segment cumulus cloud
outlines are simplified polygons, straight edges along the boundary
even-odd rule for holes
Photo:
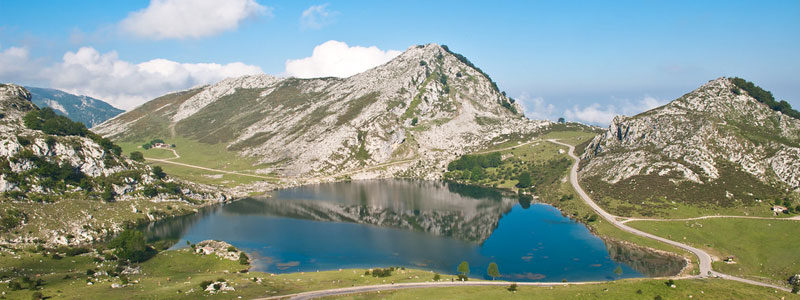
[[[313,51],[312,56],[300,59],[286,61],[286,75],[302,78],[327,77],[327,76],[342,77],[347,77],[364,71],[387,62],[402,53],[401,51],[391,50],[381,50],[374,46],[370,47],[350,46],[343,42],[331,40],[315,47]]]
[[[29,57],[29,52],[27,48],[15,47],[10,47],[1,51],[0,52],[0,78],[11,78],[20,76],[26,73]]]
[[[149,7],[131,13],[119,23],[122,30],[140,37],[152,39],[168,39],[199,38],[214,35],[224,31],[236,29],[243,20],[250,18],[264,15],[271,16],[272,9],[261,5],[253,0],[228,0],[224,1],[210,0],[151,0]]]
[[[328,4],[323,4],[321,5],[314,5],[303,11],[301,15],[300,22],[301,28],[308,29],[320,29],[325,26],[332,24],[336,20],[334,19],[338,12],[328,10]]]
[[[618,115],[634,115],[657,107],[666,104],[658,99],[647,96],[636,102],[632,102],[628,100],[620,100],[618,105],[602,105],[598,103],[594,103],[590,105],[581,108],[577,106],[565,111],[565,115],[567,119],[597,125],[606,125],[610,124],[614,117]]]
[[[119,59],[117,52],[101,53],[90,47],[82,47],[77,51],[64,54],[63,61],[48,68],[44,71],[52,87],[65,90],[72,93],[88,95],[108,101],[113,105],[125,109],[130,109],[163,94],[200,85],[214,83],[228,77],[264,73],[259,67],[236,62],[227,64],[205,63],[181,63],[163,59],[155,59],[137,64]]]
[[[545,102],[544,98],[540,97],[531,97],[528,93],[524,93],[516,98],[522,106],[526,116],[531,119],[540,120],[554,120],[555,118],[554,113],[556,109],[554,105],[550,103]]]

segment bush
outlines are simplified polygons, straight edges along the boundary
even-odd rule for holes
[[[374,277],[387,277],[391,276],[393,269],[394,268],[387,268],[383,269],[378,268],[374,269],[373,268],[372,275]]]
[[[240,252],[240,255],[238,260],[241,265],[250,265],[249,258],[244,252]]]
[[[531,186],[531,174],[528,172],[523,172],[519,175],[518,180],[518,182],[516,186],[519,188],[527,188]]]
[[[23,117],[23,121],[26,127],[35,130],[40,130],[47,134],[66,136],[86,136],[89,132],[83,123],[71,121],[69,118],[58,115],[50,108],[45,108],[43,109],[30,111]]]
[[[433,278],[433,281],[439,281],[441,278],[440,274],[436,273]]]
[[[166,176],[166,174],[160,166],[153,166],[152,168],[152,172],[153,176],[160,180],[164,179]]]
[[[473,155],[463,155],[458,159],[453,161],[448,164],[448,171],[461,170],[472,170],[476,167],[484,168],[497,167],[501,165],[502,161],[502,155],[498,152],[492,152],[492,153]]]
[[[130,159],[139,162],[143,162],[145,161],[144,157],[142,153],[138,151],[135,151],[130,153]]]
[[[146,245],[143,233],[139,231],[127,230],[120,234],[120,235],[109,242],[108,247],[115,250],[115,254],[118,258],[130,261],[131,262],[142,262],[150,258],[156,254],[156,252],[153,248]]]
[[[516,283],[512,283],[507,289],[508,291],[515,292],[517,291],[518,285]]]
[[[202,281],[200,284],[201,289],[205,290],[209,285],[213,284],[213,281],[207,280],[206,281]]]

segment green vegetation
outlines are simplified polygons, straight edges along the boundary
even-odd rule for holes
[[[786,285],[786,281],[791,275],[800,273],[800,259],[792,249],[800,243],[800,222],[787,220],[768,220],[725,218],[716,218],[703,220],[685,221],[634,221],[627,223],[632,227],[664,237],[685,242],[693,246],[705,249],[721,260],[729,256],[733,256],[736,263],[730,264],[720,261],[714,262],[714,269],[724,273],[762,281],[767,279],[776,284]]]
[[[130,159],[139,162],[144,162],[145,160],[145,159],[142,152],[136,151],[130,153]]]
[[[487,269],[487,274],[492,277],[493,281],[496,277],[500,277],[500,275],[498,267],[496,263],[492,262],[493,263],[490,263]]]
[[[466,261],[462,261],[458,266],[457,268],[458,274],[458,279],[462,281],[465,281],[469,279],[468,276],[470,272],[469,265]]]
[[[185,138],[171,138],[164,141],[168,143],[176,144],[178,147],[171,149],[152,148],[144,151],[140,147],[142,140],[119,143],[126,152],[141,151],[146,158],[167,159],[175,162],[222,170],[251,174],[255,174],[254,170],[264,166],[259,164],[254,158],[239,156],[236,152],[227,150],[225,144],[218,144],[212,145]],[[149,164],[161,167],[167,174],[194,182],[213,185],[230,187],[266,180],[261,178],[231,174],[223,174],[216,172],[167,163],[150,161]],[[172,150],[178,153],[180,157],[176,158]],[[215,159],[207,159],[211,156]]]
[[[671,180],[679,177],[668,174],[663,176],[656,174],[635,176],[610,185],[598,177],[581,177],[581,184],[588,192],[592,192],[596,201],[611,213],[619,216],[644,217],[682,218],[721,214],[730,215],[771,216],[770,206],[774,199],[788,199],[792,203],[797,203],[797,195],[764,183],[730,163],[718,162],[719,179],[702,184],[686,181],[676,183]]]
[[[462,170],[470,170],[476,167],[485,168],[494,167],[498,167],[502,162],[501,155],[498,151],[486,154],[470,155],[464,155],[460,157],[460,158],[449,163],[447,167],[449,171]]]
[[[0,250],[0,277],[11,282],[18,282],[23,289],[13,290],[6,284],[0,285],[0,292],[5,292],[4,298],[13,299],[30,299],[35,292],[54,299],[151,299],[235,299],[240,296],[245,299],[291,294],[305,291],[387,283],[392,282],[396,283],[430,281],[435,273],[429,271],[389,268],[381,270],[394,270],[383,276],[362,276],[370,270],[358,269],[283,274],[277,275],[258,272],[247,272],[238,261],[220,259],[213,255],[198,255],[189,249],[164,251],[143,262],[122,266],[114,259],[113,250],[106,250],[100,249],[66,258],[64,253],[54,249],[31,249],[18,251],[14,254]],[[201,290],[199,287],[221,282],[234,287],[235,291],[213,294]],[[139,269],[139,273],[125,275],[121,272],[126,268]],[[456,276],[440,275],[442,280],[451,280]],[[26,289],[32,285],[36,290]],[[112,289],[112,284],[120,286]]]
[[[500,286],[464,287],[409,289],[375,292],[326,298],[345,299],[498,299],[540,299],[544,300],[553,299],[625,299],[642,300],[665,299],[717,299],[721,300],[734,299],[800,299],[800,296],[768,288],[720,279],[686,279],[674,281],[675,288],[666,285],[664,280],[650,279],[642,280],[620,280],[597,284],[558,286],[525,286],[514,284],[507,287]]]
[[[25,114],[23,120],[26,127],[35,130],[40,130],[47,134],[63,136],[86,136],[89,132],[85,125],[81,123],[72,121],[67,117],[58,115],[50,108],[44,108],[39,110],[33,110]]]
[[[794,118],[800,119],[800,112],[794,110],[786,100],[776,101],[771,92],[765,90],[751,82],[734,76],[731,80],[738,88],[745,91],[749,95],[760,102],[765,104],[773,110],[777,111]],[[733,89],[732,91],[737,94],[742,93],[737,89]]]
[[[120,259],[136,263],[145,261],[153,256],[157,253],[156,250],[146,244],[144,236],[142,232],[133,230],[125,230],[118,236],[110,241],[107,246],[112,249],[115,249],[114,255],[115,255]]]
[[[83,123],[72,121],[66,117],[58,115],[50,108],[30,111],[23,117],[23,121],[26,127],[35,130],[40,130],[46,134],[61,136],[75,136],[88,137],[100,145],[105,150],[113,153],[118,156],[122,153],[121,148],[109,140],[88,130]],[[48,141],[56,141],[54,140],[48,139]]]

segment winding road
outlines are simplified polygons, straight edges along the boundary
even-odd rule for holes
[[[549,142],[568,147],[568,154],[574,161],[572,168],[570,170],[570,182],[574,189],[584,201],[588,205],[597,213],[613,225],[620,229],[633,234],[662,242],[689,251],[698,257],[700,274],[695,277],[703,278],[709,275],[750,284],[772,288],[790,292],[790,289],[783,287],[761,282],[728,275],[714,271],[711,264],[711,256],[703,250],[678,242],[657,236],[628,226],[624,223],[628,221],[619,221],[617,217],[607,212],[592,200],[586,192],[579,185],[577,173],[580,160],[574,153],[574,146],[551,139],[548,139]],[[715,216],[709,216],[704,218],[710,218]]]

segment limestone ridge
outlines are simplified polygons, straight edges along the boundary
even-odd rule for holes
[[[784,115],[759,102],[735,85],[730,78],[723,77],[711,81],[697,89],[663,106],[632,117],[616,116],[605,133],[597,136],[587,146],[583,156],[581,178],[596,177],[607,183],[614,184],[641,176],[652,175],[669,178],[672,183],[688,182],[699,185],[729,181],[735,178],[725,178],[725,174],[744,173],[766,185],[779,190],[800,192],[800,120]]]
[[[549,122],[528,120],[521,113],[522,107],[499,91],[489,78],[465,59],[436,44],[412,46],[399,56],[385,64],[347,78],[315,78],[311,79],[283,78],[261,75],[226,79],[216,84],[160,97],[102,124],[96,128],[97,132],[113,139],[125,141],[144,141],[153,137],[183,137],[210,144],[222,144],[244,156],[256,157],[265,166],[261,172],[273,172],[286,176],[320,174],[330,175],[391,162],[410,161],[361,176],[374,177],[391,176],[395,174],[432,178],[440,175],[445,163],[459,155],[482,147],[504,135],[534,132]]]
[[[86,96],[79,96],[55,89],[31,87],[25,87],[31,94],[31,100],[39,107],[49,107],[59,114],[63,115],[74,121],[83,123],[90,128],[103,122],[125,111],[117,108],[101,100]]]
[[[0,84],[0,191],[3,197],[21,201],[51,202],[74,198],[99,198],[105,189],[116,200],[147,198],[155,200],[179,200],[190,199],[199,200],[210,195],[202,194],[193,194],[191,190],[185,189],[180,193],[168,194],[157,192],[155,196],[145,197],[140,192],[144,189],[169,181],[169,178],[162,180],[154,177],[149,166],[131,160],[121,155],[120,150],[108,141],[86,130],[80,134],[61,135],[49,134],[43,131],[28,128],[23,120],[27,113],[40,110],[31,100],[31,93],[21,86],[10,84]]]

